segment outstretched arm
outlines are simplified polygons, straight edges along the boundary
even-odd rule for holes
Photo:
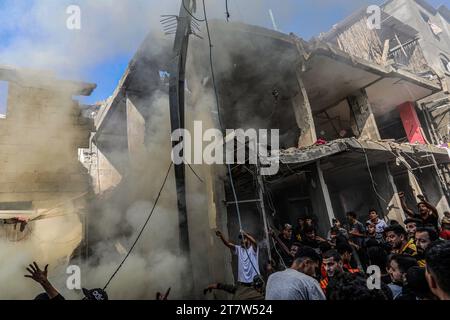
[[[242,231],[243,236],[247,238],[250,242],[255,250],[256,252],[257,246],[257,242],[255,238],[254,238],[250,235],[244,231]]]
[[[401,203],[401,205],[405,213],[410,217],[414,217],[414,212],[407,206],[405,197],[404,192],[400,192],[398,193]]]
[[[33,264],[30,264],[27,270],[30,274],[29,275],[25,275],[25,277],[30,278],[37,282],[38,283],[43,287],[50,299],[52,299],[58,296],[59,292],[55,289],[49,281],[47,277],[48,271],[48,265],[45,266],[44,270],[40,269],[36,262],[33,262]]]
[[[225,246],[226,246],[231,250],[235,250],[236,245],[229,241],[225,239],[221,231],[217,230],[216,232],[216,236],[222,241]]]

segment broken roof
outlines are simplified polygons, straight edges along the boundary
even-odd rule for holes
[[[304,82],[310,100],[313,113],[319,113],[334,106],[359,89],[366,89],[371,104],[384,110],[392,109],[406,101],[417,101],[441,90],[441,85],[418,76],[407,71],[390,66],[383,66],[351,55],[342,51],[327,43],[317,41],[306,44],[305,69],[303,73]]]
[[[316,39],[307,42],[293,35],[289,35],[260,27],[238,23],[227,23],[220,21],[214,21],[212,27],[223,35],[220,39],[213,39],[215,49],[235,51],[249,50],[258,51],[254,59],[266,59],[257,65],[277,66],[277,72],[283,74],[284,77],[278,77],[271,68],[270,77],[266,76],[267,81],[276,81],[281,78],[287,81],[295,66],[301,71],[313,113],[318,113],[336,105],[359,89],[366,89],[370,100],[376,110],[378,106],[384,110],[393,108],[407,101],[417,101],[442,90],[441,85],[416,75],[410,72],[390,66],[382,66],[377,63],[355,57],[326,42]],[[237,44],[235,39],[243,39],[248,38],[247,43]],[[264,43],[264,50],[257,50],[262,46],[256,46],[259,42]],[[278,82],[273,86],[279,86]]]
[[[345,19],[338,23],[333,26],[331,30],[325,33],[321,34],[319,38],[326,41],[330,41],[334,39],[338,34],[357,22],[366,17],[368,18],[367,10],[366,6],[357,11],[352,14]],[[383,21],[383,28],[391,28],[396,31],[408,37],[413,38],[418,34],[418,31],[412,27],[406,24],[385,12],[381,10],[381,21]]]

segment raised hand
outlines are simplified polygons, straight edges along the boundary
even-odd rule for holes
[[[41,270],[36,262],[33,262],[33,264],[30,264],[28,268],[25,269],[30,273],[29,275],[25,275],[25,277],[30,278],[42,285],[48,281],[47,275],[48,273],[48,263],[45,267],[44,270]]]
[[[168,297],[170,293],[171,289],[170,287],[164,295],[159,292],[157,292],[156,296],[156,300],[168,300]]]

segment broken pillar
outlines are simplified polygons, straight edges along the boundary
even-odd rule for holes
[[[299,74],[297,74],[297,79],[299,87],[300,92],[297,96],[292,99],[293,106],[296,118],[297,123],[300,130],[300,135],[298,144],[298,148],[307,147],[315,144],[317,140],[316,131],[310,104],[308,96],[305,87],[301,78]]]
[[[379,140],[381,139],[372,109],[371,105],[368,98],[365,88],[357,91],[351,95],[347,97],[347,101],[351,110],[352,116],[354,123],[352,126],[355,135],[358,139],[369,140]]]
[[[405,215],[401,205],[400,199],[398,195],[398,190],[393,177],[387,164],[382,164],[372,169],[374,179],[377,192],[379,197],[384,198],[379,200],[380,205],[381,204],[384,215],[390,220],[395,220],[402,224],[405,219]]]
[[[327,234],[332,225],[332,221],[335,217],[330,196],[327,185],[324,178],[322,169],[321,168],[320,161],[317,161],[312,167],[311,181],[309,189],[311,201],[313,208],[313,213],[317,218],[319,222],[318,226],[319,228],[319,233],[323,236]]]

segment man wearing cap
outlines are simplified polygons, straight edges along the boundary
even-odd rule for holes
[[[94,289],[90,290],[83,288],[82,290],[85,296],[86,297],[82,300],[87,300],[104,301],[108,300],[108,296],[106,292],[102,289]]]

